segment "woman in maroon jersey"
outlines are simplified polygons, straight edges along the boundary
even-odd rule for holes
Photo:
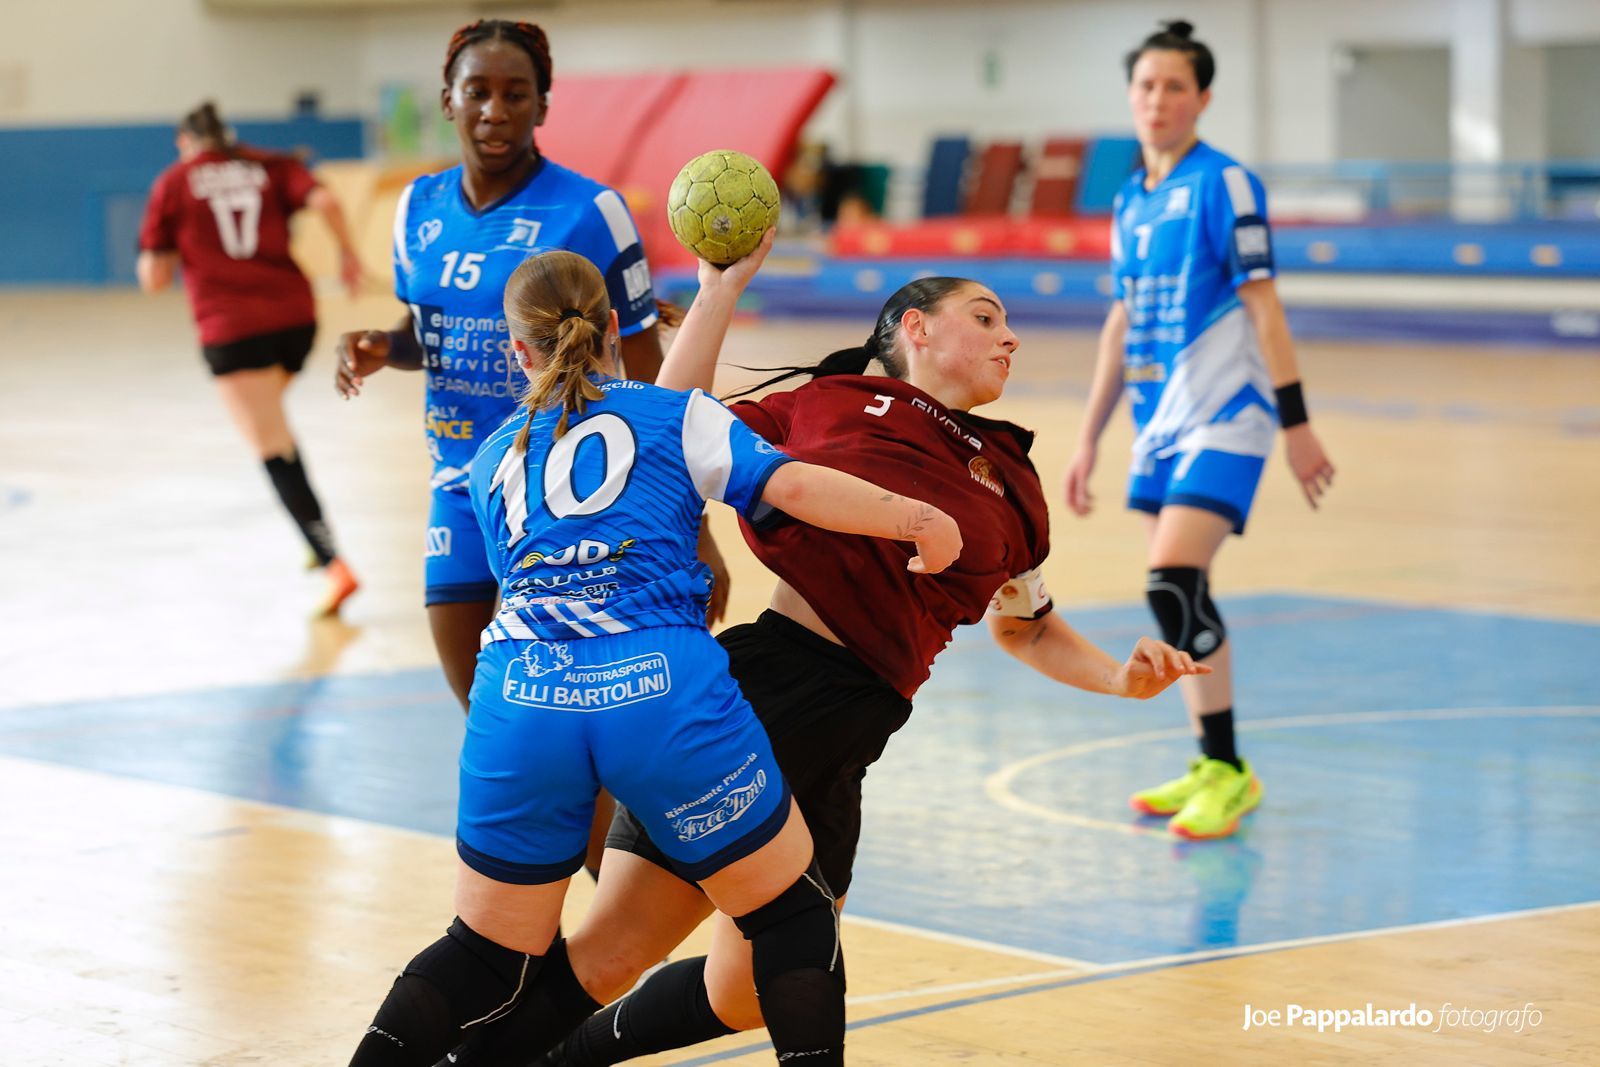
[[[137,275],[144,292],[166,289],[180,264],[204,353],[230,416],[262,461],[281,502],[299,528],[329,583],[319,612],[332,615],[358,584],[337,551],[285,417],[283,394],[306,360],[317,328],[311,286],[290,255],[289,216],[307,205],[320,213],[340,247],[341,277],[353,297],[358,290],[362,272],[338,203],[297,160],[234,144],[213,104],[207,102],[182,119],[175,138],[180,159],[157,178],[149,198],[141,232]]]
[[[833,353],[815,367],[795,368],[758,388],[804,373],[812,382],[731,406],[736,416],[793,456],[843,469],[901,493],[912,488],[960,522],[965,545],[958,562],[936,577],[911,574],[904,549],[881,539],[840,537],[774,516],[744,529],[749,545],[780,580],[768,610],[756,621],[721,633],[732,673],[764,723],[814,839],[817,861],[830,888],[841,901],[849,885],[860,827],[862,779],[912,709],[912,698],[957,626],[986,619],[1002,648],[1047,676],[1082,689],[1145,699],[1184,676],[1208,670],[1169,645],[1143,637],[1123,664],[1097,648],[1055,614],[1038,572],[1049,550],[1046,498],[1027,455],[1032,433],[970,411],[1001,396],[1018,343],[999,299],[985,285],[954,277],[913,281],[889,298],[866,345]],[[627,997],[590,1019],[543,1061],[555,1064],[608,1064],[762,1025],[748,946],[733,924],[715,921],[710,955],[663,966]],[[629,812],[618,811],[592,909],[568,943],[570,963],[583,989],[568,1002],[606,1001],[629,989],[640,973],[679,943],[712,910],[701,893],[675,876]],[[719,270],[701,264],[699,292],[657,380],[671,388],[708,387],[739,291],[754,269]],[[875,360],[886,373],[865,374]]]

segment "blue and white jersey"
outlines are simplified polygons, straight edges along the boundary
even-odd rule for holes
[[[1269,454],[1277,421],[1272,384],[1253,329],[1235,290],[1246,281],[1275,277],[1264,189],[1257,176],[1200,141],[1153,190],[1145,190],[1143,168],[1130,177],[1115,198],[1112,240],[1113,273],[1129,322],[1125,345],[1125,386],[1138,432],[1134,450],[1134,473],[1147,473],[1158,459],[1207,449],[1261,457]]]
[[[603,400],[589,404],[559,440],[551,440],[560,409],[550,408],[533,417],[526,453],[515,450],[515,437],[528,420],[519,414],[491,433],[471,468],[470,496],[502,596],[502,608],[483,641],[587,638],[660,626],[704,626],[711,572],[695,555],[704,502],[718,499],[747,515],[757,506],[770,475],[790,459],[699,390],[682,393],[630,380],[602,380]]]
[[[526,380],[513,357],[503,310],[504,289],[511,274],[531,253],[562,248],[583,255],[601,270],[624,337],[646,329],[657,321],[650,274],[634,223],[620,195],[600,183],[543,159],[519,188],[481,211],[473,210],[462,191],[462,167],[415,179],[401,194],[394,219],[393,252],[397,298],[409,305],[424,357],[427,444],[434,463],[433,488],[465,493],[467,470],[483,439],[513,411]]]

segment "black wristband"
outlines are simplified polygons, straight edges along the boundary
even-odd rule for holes
[[[422,366],[424,354],[413,329],[386,330],[390,344],[387,365],[399,369],[418,369]]]
[[[1301,383],[1296,381],[1275,389],[1280,424],[1284,430],[1309,422]]]

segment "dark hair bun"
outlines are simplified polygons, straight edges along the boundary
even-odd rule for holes
[[[1184,39],[1190,39],[1195,31],[1192,23],[1182,20],[1172,20],[1164,22],[1165,32]]]

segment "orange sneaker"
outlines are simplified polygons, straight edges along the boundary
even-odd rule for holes
[[[317,611],[317,615],[327,617],[336,615],[342,603],[359,589],[359,583],[353,573],[341,558],[334,558],[324,569],[329,584],[327,594]]]

